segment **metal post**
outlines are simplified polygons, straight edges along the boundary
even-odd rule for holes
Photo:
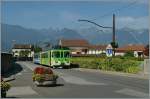
[[[115,42],[115,14],[113,14],[113,36],[112,41]]]
[[[115,56],[115,47],[114,46],[116,46],[115,35],[115,14],[113,14],[113,23],[112,30],[113,28],[112,33],[113,31],[112,37],[112,41],[114,44],[113,49],[113,56]]]

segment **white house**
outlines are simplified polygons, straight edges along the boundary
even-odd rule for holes
[[[94,54],[92,55],[96,54],[97,55],[102,53],[106,53],[106,45],[89,45],[88,49],[87,54],[91,54],[89,55]]]
[[[34,53],[32,50],[32,45],[24,44],[15,44],[12,49],[13,56],[16,57],[20,57],[20,52],[23,51],[29,51],[28,55],[26,56],[29,57],[33,57]]]
[[[133,52],[135,57],[143,57],[145,49],[145,46],[144,45],[130,44],[128,45],[127,45],[120,47],[116,49],[115,56],[124,56],[126,52],[130,51]]]

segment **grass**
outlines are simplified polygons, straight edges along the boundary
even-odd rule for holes
[[[137,73],[141,70],[140,66],[141,60],[139,60],[135,58],[125,57],[124,58],[120,57],[122,58],[118,57],[111,58],[103,57],[72,57],[71,59],[71,63],[74,64],[78,64],[80,68],[98,69],[102,70],[111,71],[116,71],[130,73]]]

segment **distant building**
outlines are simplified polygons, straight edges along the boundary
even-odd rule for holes
[[[135,57],[143,57],[144,55],[145,46],[144,45],[130,44],[128,45],[126,45],[122,47],[117,48],[115,53],[115,57],[116,56],[120,55],[118,56],[124,56],[126,52],[130,51],[133,52]]]
[[[96,54],[97,55],[102,53],[106,53],[106,49],[107,45],[89,45],[88,49],[87,54]]]
[[[68,39],[63,39],[59,41],[59,46],[63,47],[67,47],[71,49],[71,54],[74,56],[85,56],[94,55],[107,54],[105,55],[109,57],[112,56],[113,52],[113,48],[112,48],[111,44],[105,45],[96,45],[88,44],[90,43],[86,40],[80,39],[69,40],[71,39],[66,40]],[[133,44],[128,44],[130,45],[126,45],[115,49],[115,56],[124,56],[126,52],[130,52],[129,51],[133,52],[134,56],[137,57],[143,57],[147,55],[149,55],[148,48],[148,47],[143,46],[145,45]],[[146,49],[147,47],[147,51]]]
[[[87,54],[89,43],[87,40],[79,39],[69,40],[71,39],[66,40],[68,39],[65,40],[63,39],[59,41],[59,46],[63,47],[67,47],[71,49],[71,54]]]
[[[32,45],[28,44],[14,44],[13,49],[12,47],[12,52],[14,57],[22,57],[21,52],[26,52],[26,56],[24,57],[33,57],[34,51],[33,53]]]

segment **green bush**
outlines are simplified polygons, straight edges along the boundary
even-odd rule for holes
[[[107,57],[106,54],[107,53],[102,53],[101,52],[100,57],[104,58]]]
[[[127,51],[129,52],[126,52],[124,56],[127,57],[134,57],[134,53],[131,51]]]

